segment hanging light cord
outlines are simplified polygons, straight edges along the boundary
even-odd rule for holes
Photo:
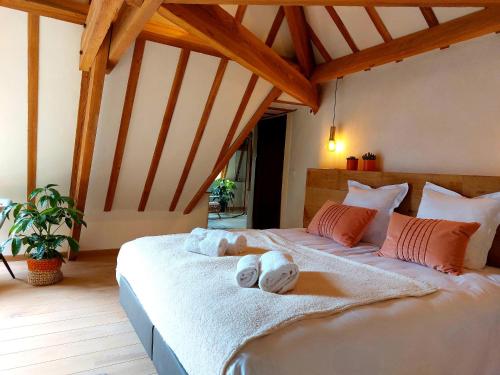
[[[337,77],[335,85],[334,99],[333,116],[333,120],[332,125],[335,126],[336,109],[337,99],[337,91],[339,79]]]

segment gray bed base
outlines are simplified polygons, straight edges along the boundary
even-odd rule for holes
[[[155,367],[159,375],[188,375],[172,350],[152,323],[144,309],[127,280],[123,277],[120,277],[120,293],[119,291],[120,302],[146,351],[148,355],[152,360]]]

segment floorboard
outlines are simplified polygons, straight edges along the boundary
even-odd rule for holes
[[[117,374],[144,375],[156,374],[155,370],[118,301],[118,288],[115,277],[116,254],[99,253],[93,256],[87,255],[80,260],[63,265],[64,280],[56,285],[44,287],[33,287],[26,283],[27,275],[26,263],[22,261],[9,262],[16,276],[16,280],[12,280],[5,269],[0,268],[0,374],[35,374],[66,375],[70,374],[91,375]]]

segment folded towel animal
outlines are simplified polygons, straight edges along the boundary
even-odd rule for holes
[[[254,254],[251,254],[244,256],[238,261],[237,266],[236,281],[240,287],[249,288],[255,285],[258,280],[259,276],[259,256]]]
[[[245,236],[241,234],[236,234],[228,231],[222,230],[209,230],[202,228],[196,228],[191,231],[191,234],[205,236],[209,233],[214,236],[218,236],[224,238],[228,241],[227,255],[237,255],[243,252],[247,246],[247,240]]]
[[[294,288],[297,282],[299,275],[298,266],[293,261],[290,255],[284,253],[279,251],[270,251],[263,254],[260,258],[260,267],[259,286],[263,291],[282,294]]]
[[[209,232],[204,235],[190,233],[184,242],[184,250],[187,251],[209,256],[214,257],[223,256],[226,252],[228,248],[228,243],[227,239],[216,236],[211,235]]]

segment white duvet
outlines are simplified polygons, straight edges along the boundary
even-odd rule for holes
[[[274,230],[276,234],[294,242],[338,255],[345,256],[352,260],[395,272],[428,282],[440,288],[440,292],[425,297],[388,301],[360,307],[326,318],[301,321],[247,344],[231,362],[226,373],[231,375],[246,374],[257,375],[350,374],[500,374],[500,269],[488,268],[481,272],[468,272],[461,276],[449,276],[418,265],[374,256],[375,247],[368,245],[347,249],[330,240],[308,234],[300,229],[287,230]],[[118,263],[135,262],[133,258],[120,255]],[[131,275],[123,274],[128,278],[140,279]],[[122,267],[132,271],[135,267]]]

